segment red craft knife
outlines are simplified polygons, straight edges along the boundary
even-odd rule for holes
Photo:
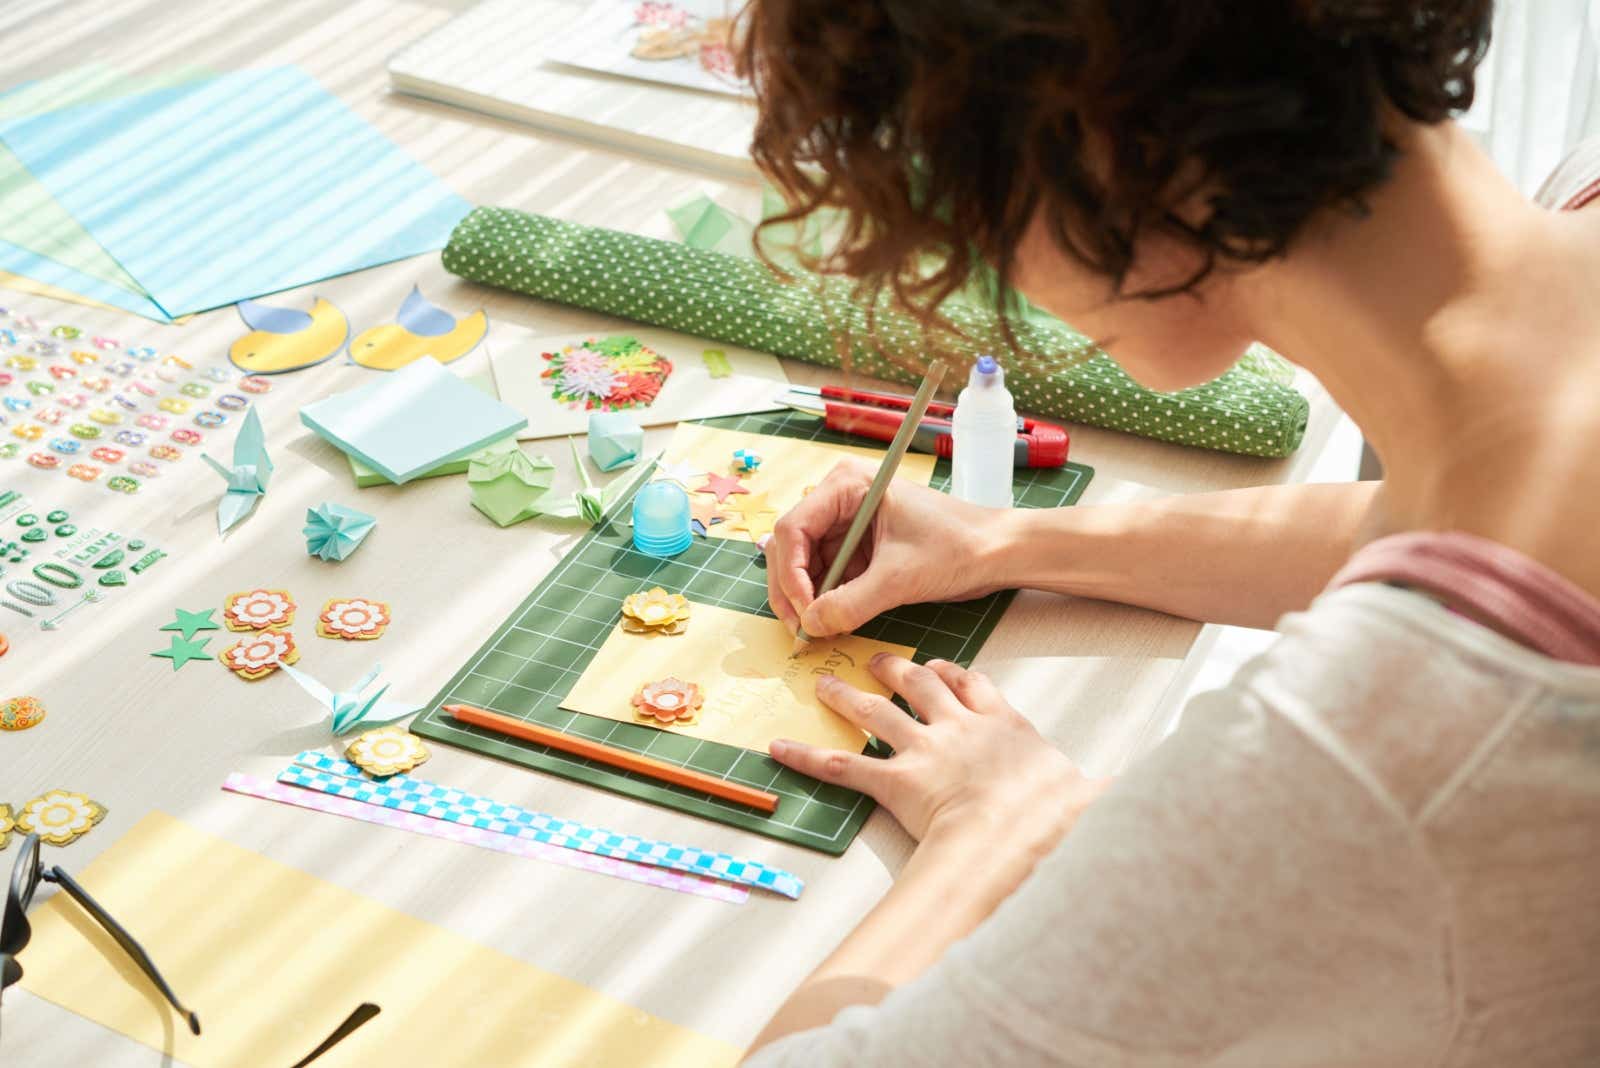
[[[823,417],[828,429],[885,442],[891,441],[900,427],[911,398],[895,394],[855,390],[835,386],[821,387],[792,386],[776,398],[777,404]],[[1014,467],[1056,468],[1066,463],[1071,439],[1065,427],[1028,418],[1019,418],[1014,457]],[[912,438],[910,449],[948,459],[953,455],[952,418],[955,406],[936,402],[929,405],[928,411]]]

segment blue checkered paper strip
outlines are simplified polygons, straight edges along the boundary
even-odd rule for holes
[[[380,781],[369,779],[358,766],[312,750],[303,752],[276,779],[282,783],[356,801],[585,852],[700,875],[797,899],[803,888],[803,880],[791,873],[724,853],[626,835],[511,805],[399,774]]]

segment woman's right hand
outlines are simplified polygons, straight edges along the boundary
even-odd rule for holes
[[[875,475],[874,468],[860,461],[843,460],[791,510],[780,519],[765,547],[771,609],[793,631],[798,625],[814,638],[849,632],[879,614],[904,604],[972,599],[1007,585],[992,563],[1004,557],[995,529],[1008,512],[982,508],[901,479],[893,482],[837,587],[821,598],[815,595]]]

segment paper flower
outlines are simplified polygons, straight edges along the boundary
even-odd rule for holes
[[[635,593],[624,598],[622,605],[622,625],[624,630],[631,633],[663,633],[671,635],[681,634],[687,629],[690,613],[690,603],[682,594],[669,594],[663,588],[657,587],[642,593]]]
[[[628,335],[616,335],[565,346],[560,352],[546,352],[541,355],[548,365],[541,376],[552,381],[552,395],[558,401],[598,411],[647,406],[654,401],[672,370],[672,363]]]
[[[381,636],[392,621],[387,603],[358,598],[339,599],[335,597],[325,604],[319,616],[317,632],[321,637],[351,640],[372,640]]]
[[[224,651],[219,658],[226,667],[243,678],[254,682],[276,671],[280,663],[296,663],[300,657],[292,635],[284,631],[266,630],[246,637]]]
[[[663,381],[655,376],[643,373],[633,373],[621,376],[618,382],[606,398],[611,405],[622,407],[647,406],[654,402],[660,391]]]
[[[329,502],[324,503],[306,512],[306,525],[302,531],[307,543],[307,552],[325,561],[341,561],[356,550],[376,525],[375,517],[358,510]]]
[[[345,750],[346,759],[362,768],[375,777],[385,777],[408,771],[425,762],[431,755],[419,738],[402,728],[390,726],[367,731],[357,737]]]
[[[671,677],[657,681],[644,684],[633,694],[632,703],[639,718],[655,720],[659,724],[692,723],[704,702],[704,697],[699,686]]]
[[[29,696],[8,698],[0,703],[0,730],[19,731],[27,729],[42,721],[46,716],[46,711],[37,698]]]
[[[574,399],[582,399],[586,397],[601,399],[608,397],[623,382],[623,377],[607,367],[593,370],[575,370],[569,367],[564,369],[558,381],[558,387],[562,393]]]
[[[726,79],[733,79],[736,74],[732,51],[725,42],[701,42],[698,56],[702,68],[708,72]]]
[[[580,373],[598,372],[611,370],[609,360],[604,353],[583,345],[568,345],[559,356],[559,372]]]
[[[15,819],[15,828],[24,833],[37,833],[43,841],[59,846],[67,845],[86,833],[106,815],[105,808],[81,794],[58,790],[52,790],[25,803]]]
[[[296,605],[286,590],[255,589],[230,595],[224,605],[225,624],[232,631],[261,630],[292,624]]]
[[[0,851],[4,850],[8,844],[10,835],[15,828],[15,823],[11,806],[5,803],[0,803]]]
[[[634,19],[636,24],[672,28],[681,28],[687,24],[690,15],[685,9],[676,4],[661,2],[652,2],[648,0],[635,7]]]

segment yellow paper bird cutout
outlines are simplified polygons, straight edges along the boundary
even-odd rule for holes
[[[483,339],[488,327],[487,314],[481,309],[460,320],[424,299],[418,288],[414,287],[401,306],[394,322],[372,327],[358,335],[351,345],[351,355],[355,362],[369,368],[390,371],[399,369],[426,355],[442,363],[452,362],[472,350]]]
[[[310,313],[290,308],[273,307],[249,300],[240,301],[237,306],[240,316],[252,330],[230,345],[229,358],[234,365],[251,374],[274,374],[298,370],[325,361],[339,352],[348,336],[348,321],[342,312],[328,301],[317,297]]]

